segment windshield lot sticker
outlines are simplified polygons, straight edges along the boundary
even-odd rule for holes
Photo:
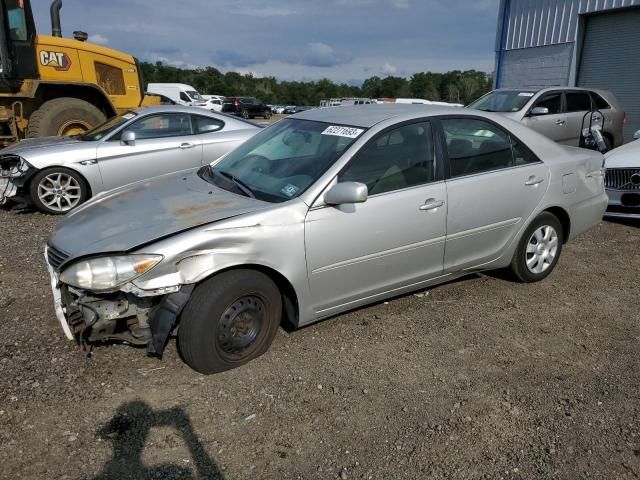
[[[519,95],[517,96],[526,97],[531,97],[535,94],[531,92],[521,92],[517,94]]]
[[[287,184],[281,189],[281,193],[285,195],[290,198],[294,196],[300,189],[300,188],[296,186],[291,184]]]
[[[357,128],[340,126],[329,126],[321,133],[324,135],[328,135],[344,137],[351,138],[356,138],[365,130]]]
[[[129,113],[122,115],[122,118],[126,120],[128,120],[135,117],[135,114],[133,113]]]

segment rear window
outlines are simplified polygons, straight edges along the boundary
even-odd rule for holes
[[[592,97],[594,101],[595,107],[599,109],[606,109],[611,108],[607,101],[601,96],[599,94],[592,92]]]

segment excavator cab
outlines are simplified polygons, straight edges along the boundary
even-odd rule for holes
[[[10,93],[17,92],[25,79],[38,79],[38,68],[36,54],[36,28],[29,0],[0,0],[0,93]]]

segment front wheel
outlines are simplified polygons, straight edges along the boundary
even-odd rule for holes
[[[511,270],[517,279],[522,282],[529,283],[539,281],[545,278],[553,271],[561,254],[563,242],[563,233],[562,226],[556,216],[545,211],[537,217],[526,230],[520,240],[511,264]]]
[[[264,118],[268,120],[269,119],[270,119],[272,115],[271,111],[265,111],[264,114]]]
[[[215,276],[199,285],[195,290],[182,315],[178,332],[178,346],[185,362],[193,369],[204,374],[210,374],[225,371],[242,365],[266,352],[277,332],[282,313],[282,304],[279,289],[269,277],[260,272],[252,270],[233,270]]]
[[[243,119],[247,119],[249,118],[249,114],[248,110],[244,109],[241,112],[241,116]]]
[[[89,188],[84,178],[78,173],[70,169],[62,167],[54,167],[37,173],[31,181],[30,188],[31,199],[36,208],[45,213],[52,214],[65,214],[86,201],[89,197]]]

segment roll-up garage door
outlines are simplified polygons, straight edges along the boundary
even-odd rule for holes
[[[584,38],[578,73],[578,86],[606,89],[614,93],[622,108],[627,114],[627,123],[624,130],[625,142],[632,141],[634,131],[640,130],[640,9],[625,9],[620,11],[590,15],[586,17]]]

